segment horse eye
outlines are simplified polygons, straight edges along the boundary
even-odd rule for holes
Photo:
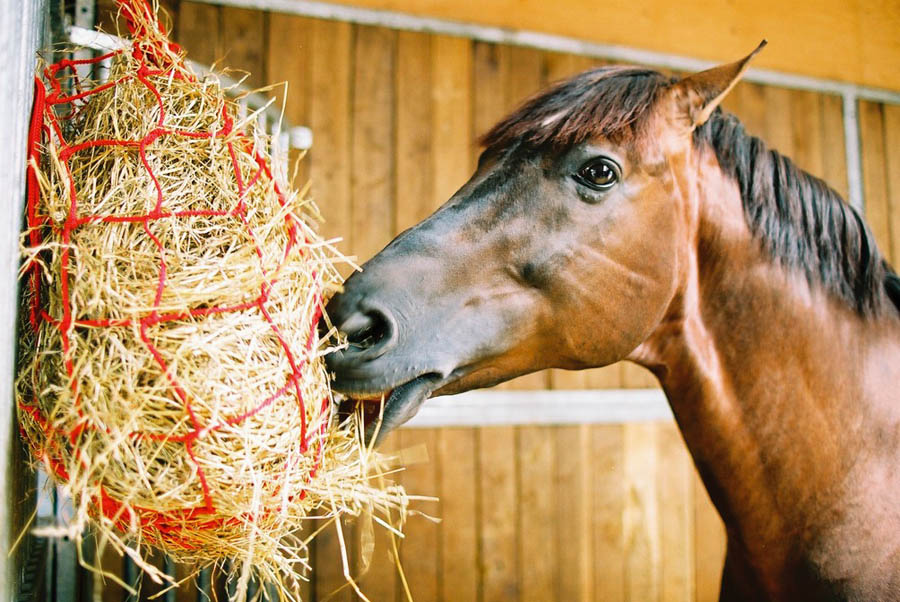
[[[618,182],[619,178],[619,169],[615,162],[605,157],[601,157],[586,164],[580,168],[576,175],[576,180],[585,185],[596,190],[603,191],[608,190]]]

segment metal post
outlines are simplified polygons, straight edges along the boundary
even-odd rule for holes
[[[862,176],[860,134],[858,124],[858,97],[849,91],[842,94],[842,100],[844,135],[846,166],[847,173],[849,202],[862,216],[865,212]]]

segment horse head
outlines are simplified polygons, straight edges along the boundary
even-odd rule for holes
[[[344,291],[331,300],[326,310],[334,325],[347,336],[349,346],[326,357],[337,390],[355,398],[386,398],[381,435],[412,417],[427,397],[485,387],[544,368],[579,369],[606,365],[629,357],[664,320],[691,254],[697,210],[697,183],[691,172],[694,129],[703,124],[741,75],[757,50],[743,60],[676,80],[642,67],[607,67],[585,72],[534,97],[483,137],[484,149],[472,178],[430,217],[397,237],[346,282]]]

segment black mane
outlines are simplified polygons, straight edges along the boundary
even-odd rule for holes
[[[735,180],[739,186],[746,220],[752,232],[775,259],[787,266],[803,271],[809,281],[819,283],[863,316],[881,314],[888,298],[900,309],[900,279],[880,253],[871,232],[857,212],[823,181],[798,168],[790,159],[767,147],[763,141],[748,134],[736,117],[717,109],[704,125],[693,132],[695,148],[712,148],[723,171]],[[605,137],[616,142],[626,139],[640,139],[654,103],[673,80],[653,70],[627,67],[606,67],[588,71],[563,82],[528,100],[516,111],[492,128],[481,141],[491,151],[520,142],[536,148],[563,149],[594,137]]]
[[[720,165],[739,185],[745,216],[752,232],[759,238],[771,255],[786,265],[804,271],[810,282],[819,282],[862,315],[878,314],[882,309],[886,293],[900,308],[900,280],[878,250],[874,237],[860,215],[823,181],[798,168],[790,159],[767,147],[763,141],[746,133],[740,121],[733,115],[717,110],[704,125],[693,132],[695,147],[707,146],[713,149]]]

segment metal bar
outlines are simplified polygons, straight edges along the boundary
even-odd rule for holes
[[[213,599],[213,595],[212,570],[209,568],[204,568],[197,574],[197,602],[208,602]]]
[[[29,491],[33,486],[33,479],[21,453],[22,449],[15,421],[14,389],[17,328],[18,291],[20,259],[19,240],[24,212],[26,163],[26,144],[32,99],[35,53],[43,44],[45,21],[50,12],[46,0],[0,0],[0,62],[3,66],[4,91],[0,96],[0,140],[5,158],[0,166],[0,188],[3,192],[2,221],[0,228],[0,322],[3,326],[0,336],[0,600],[15,600],[20,568],[28,542],[24,542],[17,553],[9,549],[18,536],[31,509]]]
[[[122,577],[123,581],[133,588],[136,592],[140,592],[140,584],[143,574],[135,564],[133,560],[128,556],[122,556]],[[135,594],[127,592],[124,597],[124,602],[139,602],[140,598],[139,594]]]
[[[640,64],[678,71],[698,71],[714,66],[715,62],[680,55],[644,50],[625,46],[596,43],[569,37],[524,30],[516,30],[405,14],[396,11],[368,9],[311,0],[196,0],[203,3],[285,13],[289,14],[406,30],[450,35],[488,42],[514,45]],[[826,79],[762,69],[749,69],[743,79],[758,83],[841,95],[851,93],[858,97],[887,103],[900,104],[900,92]]]
[[[608,390],[473,391],[454,396],[434,398],[427,401],[415,417],[406,424],[404,428],[465,427],[538,424],[551,425],[599,423],[611,423],[672,420],[673,415],[663,392],[659,389],[612,389]]]
[[[165,558],[165,573],[175,581],[177,577],[175,561],[168,555]],[[172,587],[166,591],[163,602],[176,602],[177,598],[178,588]]]
[[[88,30],[93,29],[95,22],[96,3],[95,0],[76,0],[74,8],[74,25]],[[89,64],[76,65],[75,70],[81,80],[89,79],[92,75],[93,67]],[[77,60],[84,60],[93,58],[94,52],[89,49],[79,49],[74,52],[74,58]]]
[[[861,158],[861,144],[858,123],[858,97],[848,93],[842,96],[842,104],[846,165],[848,186],[849,202],[860,214],[864,216],[865,210]]]

